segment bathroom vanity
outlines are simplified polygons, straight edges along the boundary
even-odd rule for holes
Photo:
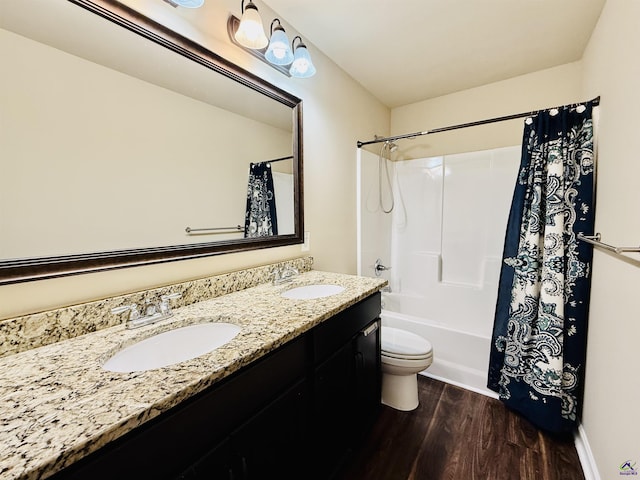
[[[385,283],[379,280],[313,271],[298,276],[292,284],[275,287],[265,284],[178,309],[172,324],[195,318],[236,323],[243,329],[234,340],[210,353],[176,365],[150,371],[126,373],[107,372],[99,367],[108,355],[142,333],[115,327],[0,359],[3,377],[11,374],[12,362],[33,362],[14,383],[23,387],[9,398],[20,411],[6,421],[16,426],[0,467],[11,478],[99,479],[128,478],[181,479],[330,478],[375,418],[380,404],[380,289]],[[297,285],[329,283],[345,286],[343,293],[310,300],[286,300],[281,293]],[[163,324],[140,329],[167,329]],[[31,388],[29,393],[29,375],[35,374]],[[42,373],[53,361],[52,372]]]
[[[375,415],[380,396],[379,320],[380,298],[379,292],[345,310],[240,371],[98,451],[53,478],[60,479],[167,478],[200,479],[328,478]]]

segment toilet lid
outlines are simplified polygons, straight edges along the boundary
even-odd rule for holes
[[[425,358],[432,354],[432,347],[431,343],[422,337],[407,331],[391,327],[381,326],[381,349],[383,354],[399,358],[409,358],[414,357]]]

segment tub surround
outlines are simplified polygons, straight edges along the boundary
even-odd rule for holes
[[[125,321],[125,316],[114,315],[109,313],[113,307],[135,303],[141,305],[145,298],[151,298],[170,293],[180,293],[181,297],[171,301],[172,308],[177,308],[268,282],[272,271],[276,268],[281,268],[289,264],[300,272],[312,270],[313,257],[303,257],[282,262],[180,283],[154,289],[122,295],[101,300],[18,317],[11,318],[0,321],[0,357],[21,352],[118,325]]]
[[[0,440],[0,473],[3,478],[41,478],[60,470],[231,374],[379,290],[386,284],[385,280],[315,271],[309,271],[296,277],[292,283],[276,286],[267,283],[195,303],[176,309],[173,317],[156,324],[129,331],[122,324],[108,327],[95,332],[0,358],[0,394],[3,400]],[[162,331],[202,321],[231,322],[242,327],[241,332],[227,344],[203,356],[164,368],[142,372],[116,373],[102,370],[102,363],[122,347]],[[309,300],[290,300],[279,296],[284,290],[316,283],[335,284],[346,287],[343,292],[329,297]],[[103,310],[126,301],[122,299],[117,303],[103,303]],[[241,278],[266,278],[257,272]],[[192,297],[180,299],[185,303],[199,295],[194,293]],[[242,282],[230,279],[230,285],[238,285]]]

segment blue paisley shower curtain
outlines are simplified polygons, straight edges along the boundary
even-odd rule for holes
[[[262,162],[260,163],[251,163],[250,168],[247,193],[247,197],[245,219],[245,230],[244,234],[245,238],[250,238],[277,235],[277,219],[273,179],[270,162]]]
[[[541,112],[525,122],[521,163],[508,221],[499,286],[490,357],[488,387],[499,393],[500,399],[510,408],[521,413],[535,425],[547,431],[561,434],[572,432],[581,412],[586,350],[587,320],[589,300],[592,247],[576,238],[577,233],[592,234],[594,223],[594,163],[592,105],[588,103]]]

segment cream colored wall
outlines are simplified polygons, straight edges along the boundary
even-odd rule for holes
[[[372,138],[374,133],[387,134],[389,129],[389,110],[311,44],[306,42],[318,72],[312,79],[294,79],[286,77],[242,51],[228,40],[226,32],[226,16],[230,12],[238,16],[239,2],[226,0],[218,3],[221,12],[208,35],[196,35],[214,51],[295,95],[303,100],[304,183],[305,229],[311,233],[310,250],[303,252],[300,245],[198,259],[34,282],[22,283],[0,287],[0,319],[134,291],[309,254],[315,257],[315,269],[348,273],[356,273],[356,140]],[[158,9],[162,15],[170,16],[174,9],[163,2],[138,2],[138,6]],[[274,13],[261,5],[261,14],[267,19],[275,17]],[[294,35],[295,29],[285,24],[288,35]]]
[[[602,96],[599,110],[596,232],[601,232],[605,241],[620,245],[637,245],[640,241],[640,190],[638,183],[640,172],[636,141],[640,125],[637,114],[640,109],[640,91],[638,87],[640,64],[636,59],[640,46],[640,3],[626,0],[608,0],[582,61],[394,109],[391,124],[392,134],[407,133],[584,100]],[[640,397],[640,385],[637,380],[640,357],[637,341],[640,336],[640,259],[637,254],[628,254],[628,260],[595,248],[594,256],[584,409],[582,423],[601,478],[605,480],[619,478],[619,465],[628,460],[640,463],[640,419],[637,414]],[[490,148],[521,143],[522,120],[515,120],[498,124],[427,136],[411,141],[400,141],[400,149],[407,158]]]
[[[582,100],[581,81],[582,70],[580,61],[522,76],[392,109],[391,120],[392,135],[397,135],[422,131],[550,107]],[[399,140],[399,158],[418,158],[488,149],[521,144],[523,119],[519,119],[441,133],[422,136],[412,140]]]
[[[250,163],[291,154],[291,132],[241,116],[0,29],[0,50],[6,70],[0,81],[3,90],[12,94],[0,96],[0,109],[9,119],[0,131],[0,142],[6,162],[0,180],[0,204],[7,205],[0,217],[0,258],[21,258],[172,245],[241,238],[243,234],[225,232],[205,237],[186,235],[185,228],[236,226],[244,221],[247,178]],[[43,71],[56,71],[56,75],[42,76]],[[252,142],[245,141],[246,132],[251,132]]]
[[[628,460],[640,463],[640,417],[637,412],[640,401],[640,384],[638,380],[640,364],[640,254],[628,254],[629,260],[596,248],[594,254],[583,426],[603,480],[620,478],[619,465]],[[638,142],[640,102],[640,63],[637,56],[640,51],[640,1],[608,0],[583,58],[585,96],[601,95],[598,148],[596,231],[601,233],[604,241],[613,245],[636,246],[640,244],[640,161],[638,153]]]

